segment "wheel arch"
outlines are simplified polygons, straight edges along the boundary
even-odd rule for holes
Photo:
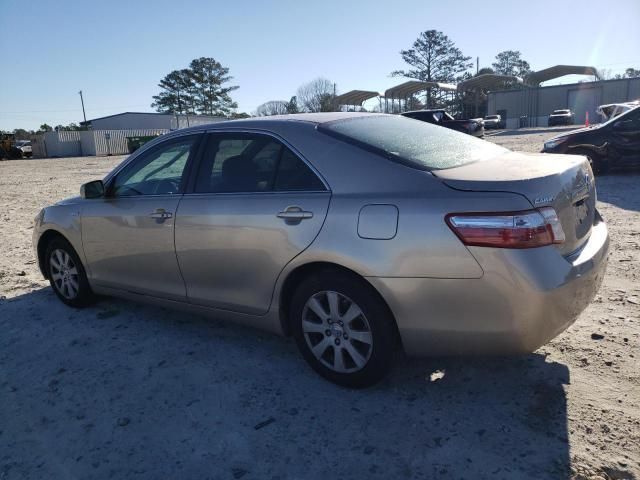
[[[48,270],[45,266],[45,256],[48,245],[56,238],[60,238],[72,245],[68,238],[58,231],[54,229],[49,229],[43,232],[38,241],[37,246],[37,250],[38,264],[41,272],[44,278],[48,279]]]
[[[396,340],[400,345],[401,341],[396,319],[388,303],[380,292],[363,276],[351,269],[335,263],[323,261],[316,261],[307,263],[298,266],[288,273],[282,284],[279,294],[279,315],[282,330],[287,337],[291,335],[291,328],[289,314],[289,309],[292,297],[298,284],[304,279],[312,275],[322,272],[331,272],[350,276],[359,280],[370,289],[372,293],[380,299],[387,309],[388,313],[393,320],[394,328],[396,335]]]

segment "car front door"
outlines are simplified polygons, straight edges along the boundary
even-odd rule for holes
[[[105,197],[86,201],[81,213],[83,246],[91,280],[95,285],[125,290],[137,293],[177,300],[186,300],[185,285],[180,273],[175,253],[174,240],[175,215],[186,181],[186,171],[193,159],[202,134],[183,136],[166,140],[139,155],[128,164],[107,183]]]
[[[640,107],[639,107],[619,117],[618,120],[614,120],[610,128],[612,141],[614,148],[618,151],[621,156],[631,158],[636,158],[640,157]]]
[[[330,197],[330,193],[326,185],[307,163],[279,140],[266,133],[210,133],[196,173],[192,191],[187,192],[180,203],[176,220],[176,251],[181,271],[186,282],[189,301],[196,304],[250,314],[262,314],[268,311],[277,278],[287,263],[307,247],[318,234],[326,215]]]

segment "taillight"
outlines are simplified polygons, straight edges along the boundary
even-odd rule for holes
[[[539,247],[564,242],[565,236],[560,222],[554,209],[550,207],[546,207],[538,209],[518,212],[490,213],[461,213],[451,214],[446,217],[446,222],[463,243],[470,246],[485,246],[499,248],[528,248]]]

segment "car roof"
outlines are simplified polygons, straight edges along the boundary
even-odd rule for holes
[[[443,108],[439,109],[424,109],[408,111],[403,112],[400,114],[415,113],[422,113],[426,112],[429,113],[447,111]]]
[[[322,124],[338,120],[354,118],[378,116],[392,116],[387,114],[363,112],[323,112],[321,113],[305,113],[256,117],[218,122],[204,124],[176,131],[181,133],[194,132],[217,129],[234,128],[268,128],[272,126],[295,123],[317,124]]]

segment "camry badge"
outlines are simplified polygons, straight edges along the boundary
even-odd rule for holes
[[[553,202],[554,198],[554,196],[544,196],[536,198],[535,197],[534,204],[535,205],[539,205],[545,203],[549,203]]]

